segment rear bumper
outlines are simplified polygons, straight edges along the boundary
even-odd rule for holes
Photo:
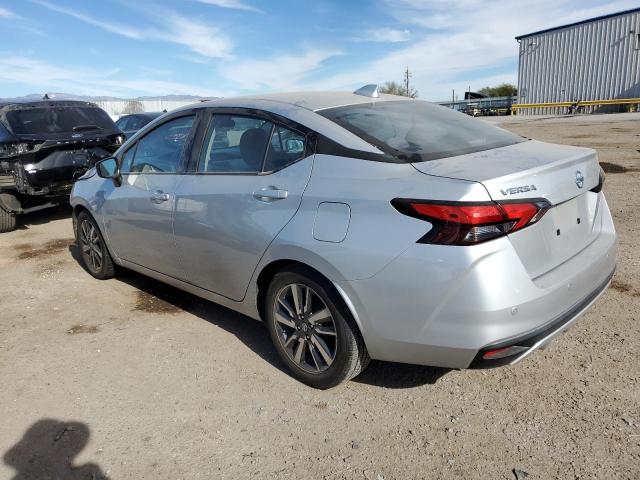
[[[613,275],[613,271],[608,279],[590,294],[567,312],[543,327],[520,337],[486,346],[479,351],[469,368],[493,368],[505,365],[514,365],[547,344],[557,336],[564,332],[608,289]],[[501,350],[507,351],[513,347],[521,347],[520,351],[511,355],[506,355],[499,358],[490,359],[484,358],[485,353]]]
[[[482,367],[486,365],[477,358],[487,351],[511,345],[528,347],[501,363],[513,363],[525,357],[572,324],[606,289],[616,267],[617,239],[609,210],[604,202],[601,233],[593,242],[573,257],[542,276],[532,279],[508,238],[502,238],[472,247],[459,247],[415,244],[373,277],[361,280],[336,282],[359,323],[371,357],[381,360],[455,368]]]

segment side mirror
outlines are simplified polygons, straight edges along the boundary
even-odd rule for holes
[[[117,159],[112,157],[101,160],[96,165],[96,171],[99,177],[104,178],[112,179],[117,184],[119,184],[120,176],[119,167]]]

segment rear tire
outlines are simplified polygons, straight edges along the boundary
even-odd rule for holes
[[[16,215],[13,213],[7,211],[0,207],[0,233],[4,233],[14,231],[16,228]]]
[[[353,378],[359,374],[368,366],[370,359],[360,332],[348,309],[344,304],[331,283],[313,270],[302,267],[293,267],[282,270],[275,275],[268,288],[265,298],[265,318],[271,338],[278,354],[293,376],[300,381],[314,388],[326,389],[336,386]]]
[[[103,237],[94,219],[85,210],[78,215],[76,236],[83,265],[88,272],[96,278],[101,280],[113,278],[115,274],[115,267]]]

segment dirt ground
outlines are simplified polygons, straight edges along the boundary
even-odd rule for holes
[[[0,235],[0,347],[0,478],[165,479],[263,478],[306,479],[404,479],[417,478],[512,479],[529,474],[528,479],[640,479],[640,248],[640,114],[609,116],[498,119],[504,127],[531,138],[596,148],[609,173],[604,187],[620,234],[619,266],[613,286],[573,328],[547,348],[515,366],[485,371],[455,371],[375,362],[359,379],[329,391],[315,391],[295,381],[282,370],[262,324],[131,272],[103,283],[90,277],[76,262],[69,214],[62,209],[25,217],[18,231]]]

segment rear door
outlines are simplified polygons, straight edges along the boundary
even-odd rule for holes
[[[107,191],[104,196],[103,218],[109,243],[119,257],[150,269],[172,276],[176,276],[178,263],[173,236],[173,211],[175,204],[175,187],[184,167],[184,160],[189,149],[192,129],[196,118],[195,114],[186,114],[169,120],[147,133],[126,151],[121,160],[122,184]]]
[[[244,296],[251,277],[260,259],[270,243],[293,216],[297,210],[311,173],[313,157],[306,133],[278,124],[254,111],[252,115],[228,113],[214,113],[209,117],[199,152],[194,155],[193,172],[182,177],[176,189],[176,206],[174,222],[176,243],[181,263],[181,278],[190,283],[235,300],[241,300]]]

